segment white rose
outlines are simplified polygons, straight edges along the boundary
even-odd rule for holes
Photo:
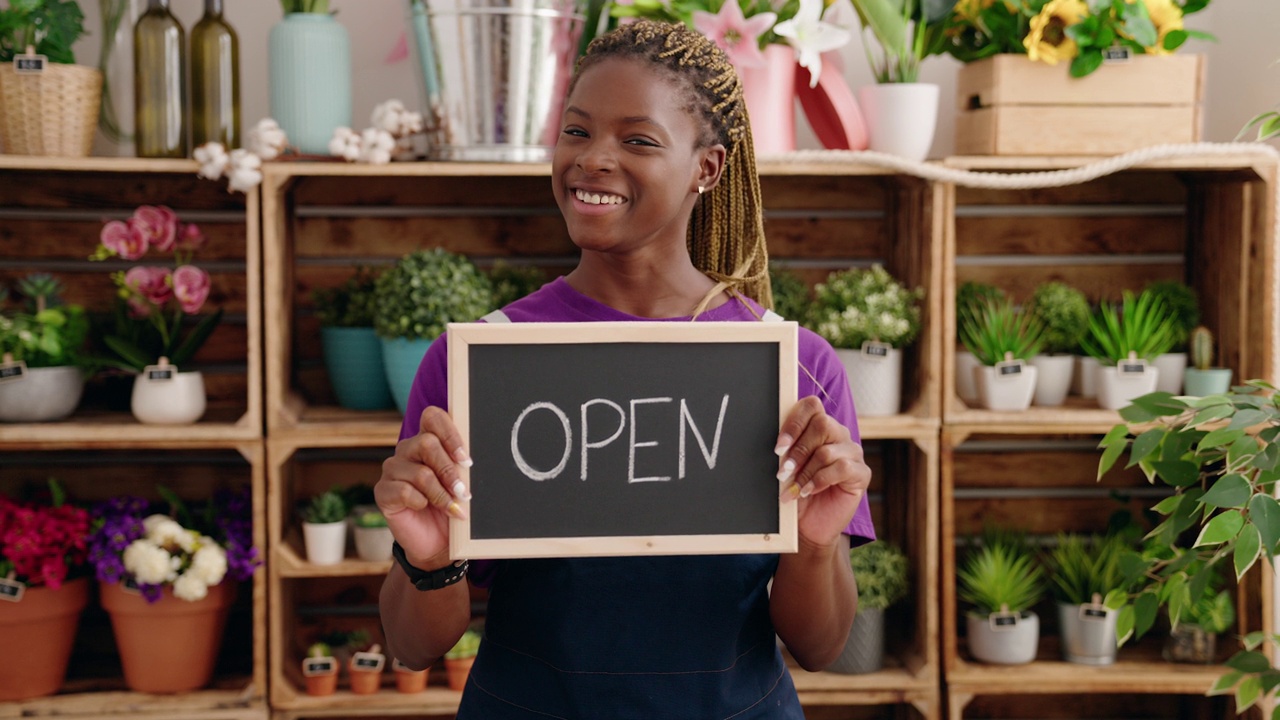
[[[206,542],[192,557],[191,565],[183,576],[192,575],[205,584],[211,586],[219,584],[223,579],[227,570],[227,561],[225,551],[209,538],[202,538],[202,542]]]
[[[206,597],[209,586],[189,572],[177,578],[173,585],[173,593],[176,598],[192,602],[200,600]]]
[[[180,547],[185,551],[190,551],[194,544],[194,539],[178,522],[166,517],[154,523],[148,530],[147,537],[158,546],[167,547]]]
[[[132,542],[123,553],[123,559],[126,570],[133,574],[139,584],[159,585],[171,580],[175,571],[170,554],[162,548],[155,546],[150,541],[140,539]]]

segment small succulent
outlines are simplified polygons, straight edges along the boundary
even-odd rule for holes
[[[324,524],[340,522],[344,520],[347,514],[347,505],[341,494],[335,490],[329,490],[317,496],[313,497],[303,513],[304,520],[309,523],[316,524]]]
[[[1056,354],[1077,352],[1081,338],[1088,330],[1091,311],[1089,303],[1084,293],[1061,282],[1048,282],[1037,287],[1028,305],[1028,311],[1044,325],[1043,352]]]
[[[443,333],[450,322],[466,322],[476,320],[492,309],[493,291],[491,281],[466,257],[435,248],[412,253],[404,257],[378,279],[375,288],[376,313],[374,319],[375,332],[382,338],[434,339]]]
[[[850,550],[850,561],[858,586],[859,607],[869,609],[885,609],[906,596],[908,592],[908,558],[899,548],[883,541],[875,541]]]
[[[1213,334],[1209,329],[1203,326],[1199,326],[1190,332],[1189,341],[1189,353],[1193,367],[1200,370],[1209,370],[1212,366],[1215,352]]]
[[[1169,351],[1175,344],[1177,337],[1176,321],[1169,315],[1163,300],[1149,289],[1137,294],[1125,290],[1120,306],[1104,301],[1091,318],[1089,331],[1081,340],[1081,346],[1089,355],[1106,363],[1117,363],[1128,358],[1133,354],[1142,359],[1149,360]]]
[[[468,629],[464,633],[453,647],[443,656],[447,659],[461,659],[473,657],[478,653],[478,649],[481,642],[481,636],[474,630]]]
[[[974,606],[976,612],[986,615],[997,612],[1021,613],[1033,607],[1041,597],[1043,572],[1030,552],[1016,544],[1003,542],[985,542],[980,548],[970,554],[957,572],[959,583],[959,598]]]
[[[993,366],[1001,362],[1013,359],[1027,360],[1039,352],[1043,342],[1045,327],[1039,318],[1023,309],[1015,308],[1009,299],[997,301],[988,301],[986,305],[961,319],[959,335],[966,349],[974,355],[983,365]]]
[[[1195,291],[1185,283],[1173,280],[1151,282],[1145,289],[1162,300],[1168,314],[1174,319],[1174,348],[1184,348],[1188,342],[1190,332],[1199,324],[1201,314],[1198,297]]]
[[[80,305],[61,305],[62,282],[47,274],[33,273],[17,283],[17,292],[26,298],[25,307],[13,313],[0,315],[0,353],[6,353],[34,368],[90,364],[83,351],[90,331],[88,316]]]

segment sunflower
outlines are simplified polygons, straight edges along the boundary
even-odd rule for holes
[[[1031,60],[1054,65],[1060,60],[1071,60],[1078,54],[1078,48],[1076,42],[1065,34],[1067,28],[1083,20],[1088,15],[1088,7],[1084,0],[1052,0],[1043,7],[1040,13],[1030,20],[1029,32],[1023,43]]]
[[[1167,55],[1171,52],[1164,49],[1164,41],[1166,36],[1170,31],[1183,29],[1183,17],[1181,8],[1172,0],[1143,0],[1149,15],[1157,31],[1158,36],[1155,46],[1145,48],[1148,53],[1158,55]]]

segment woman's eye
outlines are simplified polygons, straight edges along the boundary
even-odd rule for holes
[[[634,144],[643,146],[654,147],[658,147],[657,143],[645,138],[632,138],[626,141],[629,144]]]
[[[573,136],[578,137],[586,137],[586,132],[579,128],[574,128],[566,128],[563,132],[564,134]]]

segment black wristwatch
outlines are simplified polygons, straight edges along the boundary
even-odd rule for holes
[[[455,561],[451,564],[440,569],[432,571],[425,571],[411,564],[408,560],[403,549],[398,542],[393,542],[392,549],[392,554],[415,588],[421,591],[437,590],[459,582],[465,577],[469,566],[469,561],[464,559]]]

